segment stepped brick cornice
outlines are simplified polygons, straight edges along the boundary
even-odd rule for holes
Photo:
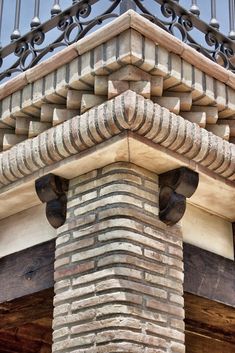
[[[203,180],[195,197],[199,206],[230,220],[234,220],[234,211],[228,208],[234,193],[235,160],[234,156],[235,122],[235,94],[230,78],[231,74],[162,30],[133,11],[129,11],[103,28],[33,68],[25,72],[21,78],[15,78],[0,88],[2,114],[0,121],[0,194],[3,199],[7,198],[8,205],[0,214],[1,218],[25,208],[19,198],[16,206],[14,193],[20,189],[25,191],[29,186],[32,197],[32,181],[46,173],[51,172],[69,179],[89,169],[67,175],[63,168],[73,160],[87,159],[84,155],[92,155],[92,151],[104,148],[107,152],[101,165],[93,165],[97,168],[117,160],[130,161],[131,152],[136,154],[134,163],[138,163],[138,152],[143,167],[159,173],[184,165],[198,172]],[[152,168],[147,152],[142,159],[140,149],[141,142],[151,152],[154,159],[160,152],[162,168]],[[209,201],[213,197],[219,198],[222,189],[224,198],[217,206]],[[132,146],[130,141],[139,141],[139,149]],[[38,202],[34,199],[30,201],[27,207],[34,206]],[[133,117],[129,119],[128,111],[132,111]],[[110,110],[115,111],[115,121]],[[205,196],[206,204],[200,200]],[[125,152],[119,150],[121,144]],[[114,140],[123,143],[115,144]],[[14,212],[11,206],[13,202]]]
[[[1,154],[0,167],[0,175],[1,187],[47,166],[88,149],[125,131],[131,131],[155,143],[159,144],[188,158],[231,181],[235,181],[235,146],[209,132],[173,113],[148,99],[131,91],[127,91],[119,96],[96,107],[81,115],[73,118],[57,126],[42,133],[36,137],[25,141]]]
[[[121,17],[82,40],[52,57],[47,61],[40,64],[0,87],[1,106],[0,131],[0,150],[6,150],[25,140],[36,136],[48,129],[99,104],[128,89],[133,90],[189,120],[196,123],[216,135],[233,143],[235,139],[235,93],[230,76],[235,76],[203,56],[199,53],[134,12],[130,11]],[[133,72],[129,76],[119,71],[132,66],[142,72],[133,78]]]

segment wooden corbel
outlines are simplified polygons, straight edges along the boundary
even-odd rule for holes
[[[183,216],[185,212],[186,208],[186,199],[192,196],[196,190],[198,185],[199,179],[199,174],[185,167],[180,167],[180,168],[169,171],[160,175],[159,178],[160,191],[159,198],[159,209],[160,207],[159,217],[161,221],[170,226],[176,224]]]
[[[67,205],[67,198],[66,193],[68,190],[68,186],[69,180],[65,179],[50,173],[40,178],[35,181],[35,186],[36,192],[39,198],[42,203],[46,203],[46,215],[47,219],[53,228],[58,228],[64,224],[66,219]]]

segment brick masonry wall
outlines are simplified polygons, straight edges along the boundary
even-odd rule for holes
[[[68,196],[67,223],[59,229],[56,248],[55,279],[54,320],[53,324],[54,336],[53,352],[100,353],[128,352],[143,353],[181,353],[185,351],[184,343],[183,276],[182,247],[182,237],[179,226],[168,227],[158,220],[158,176],[148,171],[129,163],[116,163],[71,180]]]

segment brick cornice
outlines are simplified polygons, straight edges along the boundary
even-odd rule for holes
[[[156,43],[162,46],[168,51],[179,55],[189,63],[216,79],[235,89],[235,75],[231,72],[219,65],[215,63],[180,40],[165,31],[134,11],[130,10],[102,28],[90,34],[84,38],[46,60],[35,67],[30,69],[0,86],[0,99],[2,99],[31,83],[49,74],[63,65],[69,62],[74,58],[87,52],[102,44],[128,29],[132,28]]]
[[[125,131],[130,131],[170,150],[178,153],[221,176],[231,181],[235,181],[235,146],[225,141],[195,124],[190,122],[145,98],[131,91],[126,91],[121,95],[94,108],[80,116],[75,117],[61,124],[42,133],[36,137],[21,143],[4,152],[0,156],[0,186],[8,185],[47,166],[51,165],[70,156],[81,152],[101,143]]]

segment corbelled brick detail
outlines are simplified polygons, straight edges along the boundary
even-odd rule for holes
[[[182,238],[179,226],[169,228],[158,220],[158,176],[148,171],[129,163],[116,163],[71,180],[68,198],[68,212],[66,224],[59,229],[56,248],[55,277],[56,282],[55,286],[54,335],[53,352],[100,353],[122,352],[161,353],[161,352],[184,353],[184,332],[183,287]]]
[[[75,117],[49,130],[42,133],[38,136],[24,142],[0,154],[0,187],[10,184],[15,181],[40,169],[53,164],[75,154],[79,153],[120,134],[124,131],[130,131],[151,141],[155,144],[159,144],[187,158],[232,181],[235,181],[235,145],[223,140],[195,124],[179,116],[143,97],[131,91],[127,91],[117,97],[100,105],[96,108],[91,109],[80,116]]]

